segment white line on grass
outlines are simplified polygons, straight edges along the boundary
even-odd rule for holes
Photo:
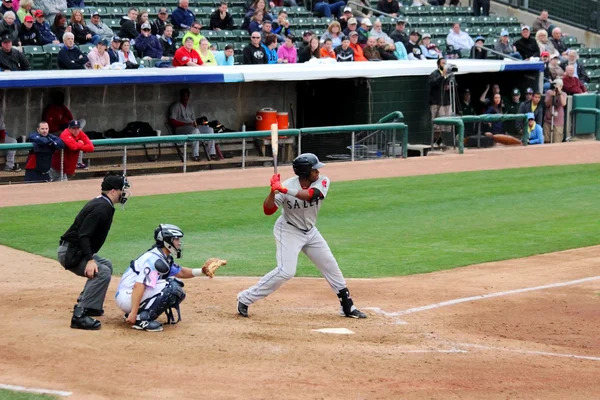
[[[47,394],[61,396],[65,397],[70,396],[73,392],[61,391],[51,390],[47,389],[33,388],[29,388],[21,386],[10,385],[4,384],[0,384],[0,389],[4,389],[22,392],[26,392],[43,394]]]
[[[568,286],[584,283],[600,279],[600,276],[595,276],[571,281],[556,283],[533,287],[517,289],[506,291],[468,297],[455,299],[451,300],[408,309],[406,310],[395,312],[387,312],[377,307],[367,308],[366,309],[371,310],[389,317],[393,317],[425,311],[462,303],[475,301],[515,294],[523,293],[540,290]]]

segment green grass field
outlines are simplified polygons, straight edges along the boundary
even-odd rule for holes
[[[19,392],[10,390],[0,389],[0,400],[48,400],[57,399],[57,397],[48,395],[36,394],[23,392]]]
[[[320,213],[318,227],[331,247],[347,277],[385,277],[428,272],[489,261],[500,260],[599,244],[600,196],[600,164],[459,173],[334,183]],[[275,247],[272,232],[275,216],[267,217],[262,214],[262,204],[267,188],[199,192],[130,198],[125,211],[117,209],[111,232],[100,254],[112,260],[117,274],[123,272],[130,262],[152,245],[154,228],[160,223],[178,224],[185,231],[183,266],[198,267],[207,257],[218,256],[229,260],[229,265],[219,270],[220,275],[261,275],[273,268]],[[3,208],[0,212],[0,243],[30,252],[54,258],[60,235],[68,228],[84,201],[56,204]],[[302,254],[298,271],[299,276],[319,276],[318,272]]]

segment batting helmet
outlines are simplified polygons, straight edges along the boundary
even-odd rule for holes
[[[183,231],[176,225],[168,224],[160,224],[155,230],[154,234],[154,238],[156,242],[157,247],[161,248],[164,247],[172,254],[176,254],[176,258],[181,258],[182,252],[182,248],[183,244],[181,242],[179,250],[173,245],[173,240],[177,238],[182,238],[184,235]]]
[[[325,164],[320,162],[318,158],[315,154],[311,153],[304,153],[296,157],[293,161],[293,169],[296,175],[300,177],[310,177],[311,170],[315,170],[325,166]]]

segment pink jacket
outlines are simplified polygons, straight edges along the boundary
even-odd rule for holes
[[[289,48],[285,45],[281,45],[278,50],[277,54],[279,58],[285,60],[287,59],[289,64],[293,63],[297,63],[297,50],[295,47]]]
[[[102,56],[100,56],[97,50],[97,48],[93,48],[88,54],[88,57],[89,63],[92,69],[94,69],[94,65],[100,65],[100,68],[105,68],[110,65],[110,58],[106,50]]]

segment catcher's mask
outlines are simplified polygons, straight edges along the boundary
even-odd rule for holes
[[[321,168],[325,166],[325,164],[320,162],[318,158],[315,154],[311,153],[304,153],[301,154],[293,160],[293,168],[294,172],[297,176],[306,178],[310,177],[311,171]]]
[[[158,247],[164,247],[169,251],[171,255],[176,255],[176,258],[181,258],[182,254],[183,246],[183,242],[184,241],[180,240],[179,248],[176,248],[173,242],[174,239],[179,238],[183,238],[184,234],[182,230],[178,226],[170,224],[160,224],[156,229],[154,233],[154,238]]]

